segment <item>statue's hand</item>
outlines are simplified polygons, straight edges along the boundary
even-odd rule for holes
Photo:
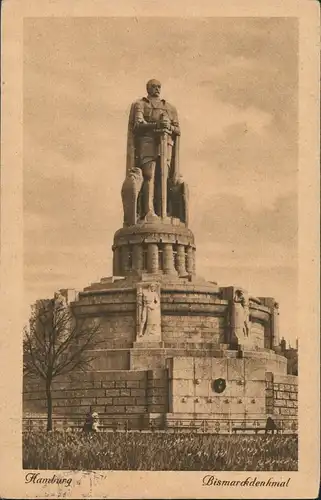
[[[177,174],[176,172],[173,176],[172,181],[173,185],[176,185],[174,186],[180,185],[184,183],[183,177],[182,176]]]
[[[160,122],[160,126],[161,130],[167,131],[171,132],[172,130],[171,123],[167,120],[163,120],[161,121]]]

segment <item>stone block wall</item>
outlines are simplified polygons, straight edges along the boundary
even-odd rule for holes
[[[298,410],[298,385],[296,376],[286,375],[281,376],[281,375],[271,373],[267,373],[266,378],[266,402],[267,412],[273,415],[278,419],[287,419],[297,418]]]
[[[131,427],[141,427],[143,422],[148,421],[148,414],[164,414],[168,408],[168,383],[167,370],[149,371],[119,371],[99,371],[83,373],[71,373],[63,379],[52,382],[53,416],[74,417],[84,417],[89,410],[95,411],[112,421],[126,420]],[[47,407],[44,386],[41,382],[25,379],[23,397],[23,408],[25,413],[45,413]]]
[[[130,350],[130,370],[139,370],[150,369],[154,370],[159,369],[163,369],[167,367],[167,358],[192,356],[199,358],[206,357],[211,358],[214,356],[221,357],[223,352],[211,345],[198,343],[186,343],[178,347],[170,347],[162,348],[158,347],[150,348],[144,348],[144,345],[140,348],[136,347]]]
[[[224,330],[225,322],[224,317],[218,317],[202,315],[192,315],[188,313],[184,315],[181,314],[173,315],[166,314],[162,315],[162,337],[164,342],[210,342],[219,345],[220,342],[224,342]]]
[[[226,315],[228,303],[219,299],[214,286],[211,292],[202,290],[198,287],[190,285],[189,289],[181,290],[177,287],[172,289],[163,289],[161,298],[162,320],[162,336],[164,342],[211,342],[217,344],[224,341],[224,332],[226,320]]]
[[[131,288],[127,289],[118,289],[119,284],[115,283],[115,289],[103,290],[93,290],[80,293],[77,301],[72,304],[72,310],[74,315],[81,320],[84,318],[87,323],[95,321],[99,321],[101,328],[100,335],[97,335],[97,339],[101,342],[98,347],[108,349],[131,347],[136,337],[136,290]]]
[[[108,348],[125,347],[130,347],[135,340],[136,336],[136,315],[133,313],[129,314],[123,314],[111,315],[107,317],[103,316],[99,317],[100,322],[102,330],[101,340],[105,343],[100,346],[102,347]]]
[[[165,414],[168,410],[168,373],[167,369],[160,369],[156,370],[148,370],[147,377],[147,397],[148,413],[155,414]]]
[[[88,350],[89,356],[93,356],[94,358],[91,363],[91,370],[125,370],[129,369],[130,363],[130,349],[97,349],[95,350]]]
[[[185,342],[207,342],[217,345],[225,340],[227,302],[218,299],[215,293],[206,293],[195,290],[184,291],[178,289],[168,290],[164,289],[161,293],[161,321],[162,341],[171,343]],[[79,295],[79,300],[73,303],[73,311],[76,316],[81,318],[85,317],[87,322],[99,320],[101,327],[101,333],[98,339],[102,341],[101,348],[110,349],[131,347],[132,343],[136,341],[136,290],[135,286],[129,289],[99,290],[88,291]]]
[[[110,349],[131,347],[136,338],[136,312],[111,314],[107,316],[97,311],[97,313],[85,320],[88,325],[94,321],[98,321],[100,325],[101,329],[96,338],[99,343],[99,349]]]
[[[275,351],[269,350],[264,351],[262,350],[253,351],[249,350],[244,350],[244,357],[253,359],[253,363],[263,369],[267,372],[271,372],[282,375],[286,375],[287,371],[287,361],[285,357],[281,355],[276,355]]]
[[[166,362],[167,354],[165,349],[158,348],[151,349],[138,348],[130,350],[130,370],[146,370],[150,369],[154,370],[161,369],[166,367]]]
[[[169,282],[164,284],[161,289],[161,323],[162,341],[169,344],[182,343],[210,343],[216,346],[230,341],[230,333],[229,316],[230,304],[229,300],[222,299],[214,285],[204,287],[190,283],[173,283]],[[105,349],[130,348],[136,340],[137,293],[136,288],[137,282],[113,283],[105,284],[106,289],[89,289],[79,294],[79,299],[72,304],[72,309],[77,318],[86,318],[87,322],[97,320],[101,323],[100,347]],[[266,306],[255,304],[252,299],[250,310],[250,335],[242,345],[250,349],[264,349],[265,337],[270,325],[270,310]]]
[[[182,357],[168,360],[170,387],[169,412],[175,414],[211,415],[211,418],[217,417],[222,418],[235,418],[247,415],[257,416],[265,414],[265,369],[259,365],[261,360],[229,358],[204,358]],[[220,378],[226,380],[226,389],[221,393],[214,392],[213,381]]]
[[[226,356],[223,343],[219,346],[209,343],[198,343],[186,342],[181,344],[177,343],[177,347],[172,347],[173,343],[170,348],[165,342],[165,347],[160,347],[156,345],[152,348],[148,348],[143,345],[130,349],[130,370],[139,370],[167,368],[167,358],[181,358],[188,357],[216,359]],[[263,351],[261,350],[253,351],[248,350],[243,352],[244,358],[246,360],[246,370],[256,370],[272,371],[276,373],[287,374],[287,361],[285,357],[276,355],[273,351]],[[228,351],[229,364],[231,368],[233,361],[237,355],[237,351]]]

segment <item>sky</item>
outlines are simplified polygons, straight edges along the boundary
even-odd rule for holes
[[[297,193],[298,154],[297,147],[298,38],[297,21],[293,18],[28,18],[24,25],[24,267],[26,310],[36,299],[50,297],[59,287],[80,289],[111,274],[113,234],[122,226],[121,186],[125,175],[127,122],[131,102],[144,95],[146,81],[155,77],[162,82],[162,96],[177,107],[181,129],[180,169],[190,189],[190,227],[195,236],[197,249],[197,274],[222,286],[239,285],[255,296],[273,296],[280,304],[281,334],[293,344],[298,333],[296,316],[297,294],[297,234],[298,230]]]

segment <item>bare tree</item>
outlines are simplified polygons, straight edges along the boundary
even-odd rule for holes
[[[52,382],[56,377],[67,374],[76,369],[84,371],[90,368],[90,364],[96,356],[92,355],[88,352],[102,342],[97,337],[101,327],[96,321],[89,325],[83,320],[75,319],[67,305],[55,300],[42,300],[37,302],[33,308],[28,327],[24,328],[23,347],[23,365],[24,375],[39,378],[44,381],[47,401],[47,431],[52,430],[52,415],[53,411],[52,394]]]

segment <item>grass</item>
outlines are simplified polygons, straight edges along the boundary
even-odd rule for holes
[[[103,432],[98,434],[62,431],[45,432],[41,431],[31,431],[23,434],[23,468],[28,469],[81,470],[147,470],[224,471],[296,471],[298,464],[298,446],[297,437],[292,435],[227,435],[180,433]]]

